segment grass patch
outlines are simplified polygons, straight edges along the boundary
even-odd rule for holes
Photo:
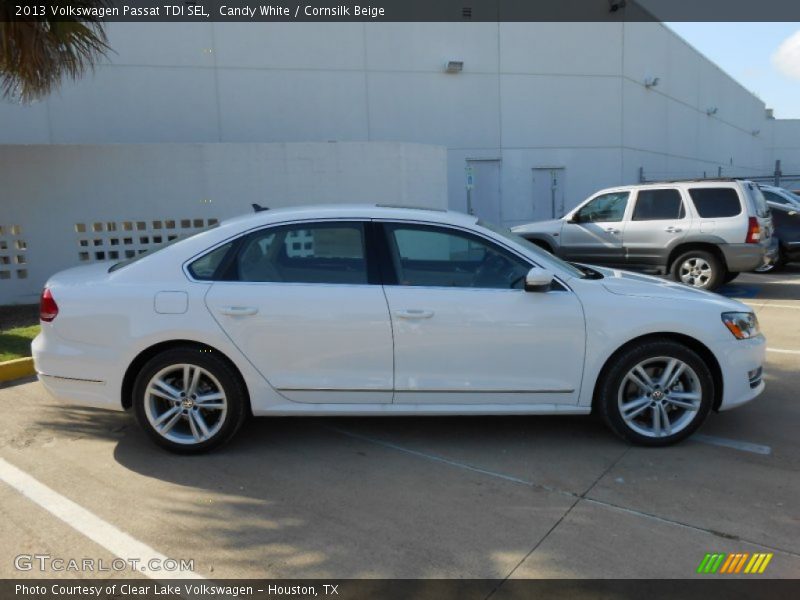
[[[40,332],[40,324],[13,328],[0,332],[0,362],[31,356],[31,349],[30,345],[32,340]]]

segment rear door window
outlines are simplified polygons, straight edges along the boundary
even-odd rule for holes
[[[646,189],[638,192],[632,220],[637,221],[662,220],[670,220],[683,219],[685,216],[685,211],[680,193],[677,189]]]
[[[689,193],[699,216],[702,218],[717,218],[732,217],[740,214],[742,211],[739,195],[735,189],[730,187],[705,187],[701,188],[690,188]]]
[[[363,222],[330,222],[277,226],[251,234],[243,243],[236,261],[236,280],[250,282],[314,283],[333,284],[367,284],[368,280]]]

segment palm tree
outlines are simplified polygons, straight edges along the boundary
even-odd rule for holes
[[[98,19],[55,17],[48,11],[61,2],[51,2],[46,5],[48,13],[44,16],[22,20],[14,15],[16,9],[14,0],[0,0],[0,93],[4,98],[27,103],[45,96],[58,87],[65,75],[76,80],[93,67],[110,49],[103,26]],[[90,8],[107,6],[106,0],[71,0],[70,5]]]

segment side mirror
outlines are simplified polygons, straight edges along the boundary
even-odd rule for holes
[[[576,224],[581,222],[581,218],[579,213],[573,213],[572,215],[567,218],[566,217],[566,222],[572,224]]]
[[[788,213],[789,216],[793,216],[798,214],[798,212],[794,210],[790,210]]]
[[[553,273],[545,269],[538,267],[532,267],[526,276],[524,288],[526,292],[547,292],[551,287],[554,277]]]

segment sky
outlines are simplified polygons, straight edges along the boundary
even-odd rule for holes
[[[698,23],[679,23],[671,22],[665,24],[762,100],[768,108],[773,108],[776,118],[800,119],[800,23],[756,23],[752,22]]]

